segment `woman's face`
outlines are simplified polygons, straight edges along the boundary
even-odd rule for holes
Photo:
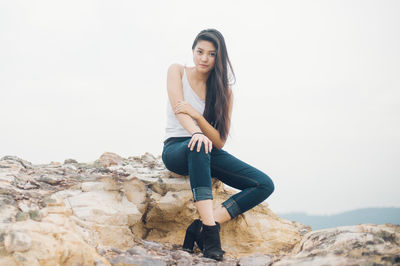
[[[193,60],[197,71],[201,72],[206,73],[210,71],[214,68],[216,55],[216,50],[215,46],[211,42],[203,40],[199,40],[196,45],[193,51]]]

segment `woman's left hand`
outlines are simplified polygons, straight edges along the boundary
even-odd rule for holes
[[[178,102],[175,107],[175,111],[174,109],[175,114],[183,113],[187,114],[193,118],[194,119],[195,119],[201,115],[200,112],[199,112],[188,103],[189,102],[183,101],[178,101]]]

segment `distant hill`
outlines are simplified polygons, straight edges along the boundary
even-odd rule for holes
[[[375,224],[383,224],[388,223],[400,225],[400,208],[365,208],[363,209],[358,209],[337,214],[333,215],[309,215],[303,212],[282,214],[277,214],[283,218],[292,221],[297,221],[303,224],[311,226],[312,230],[316,230],[330,228],[341,226],[350,225],[364,224],[368,223]]]

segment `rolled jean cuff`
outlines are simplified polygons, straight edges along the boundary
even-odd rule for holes
[[[229,199],[222,203],[222,207],[223,205],[227,210],[231,217],[231,219],[235,218],[237,216],[242,213],[242,212],[236,201],[232,198],[229,198]]]
[[[194,202],[201,200],[213,199],[212,192],[211,188],[207,187],[197,187],[192,189],[194,200]]]

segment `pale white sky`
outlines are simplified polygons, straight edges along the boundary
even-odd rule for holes
[[[211,27],[220,30],[224,36],[237,79],[231,135],[223,149],[268,174],[275,182],[276,190],[267,201],[274,212],[306,211],[310,214],[330,214],[362,207],[400,207],[400,166],[400,1],[320,1],[184,1],[50,1],[0,1],[0,156],[15,155],[34,163],[62,162],[68,157],[83,162],[93,161],[107,150],[125,157],[150,153],[160,156],[166,120],[166,71],[171,62],[192,64],[191,47],[194,38],[200,30]]]

